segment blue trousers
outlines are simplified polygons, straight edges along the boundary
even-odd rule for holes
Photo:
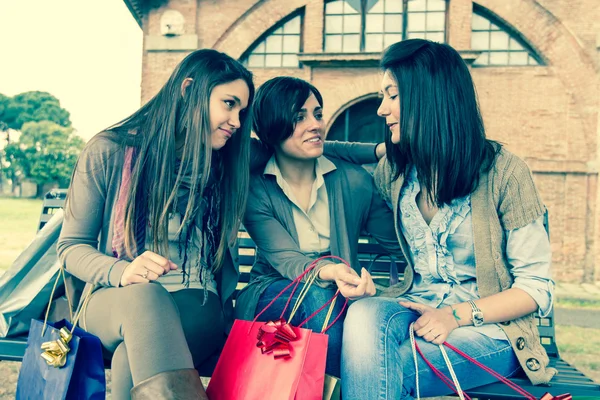
[[[352,304],[345,319],[342,352],[342,392],[344,399],[379,400],[387,399],[394,400],[412,399],[416,397],[415,367],[409,337],[409,325],[418,319],[419,314],[400,305],[396,299],[375,297],[358,300]],[[463,327],[453,330],[446,341],[505,377],[511,376],[521,368],[509,342],[491,338],[471,329]],[[448,349],[447,352],[462,389],[467,389],[494,382],[495,378],[452,351]],[[453,393],[429,368],[418,355],[418,369],[421,397],[441,396]],[[450,375],[438,346],[417,338],[417,343],[427,359],[446,376]]]

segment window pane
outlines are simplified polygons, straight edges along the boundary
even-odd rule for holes
[[[501,30],[498,26],[492,23],[490,23],[490,30],[499,31]]]
[[[248,67],[252,68],[253,67],[263,67],[264,65],[264,56],[262,55],[250,55],[248,59]]]
[[[272,35],[266,39],[266,53],[281,53],[282,49],[282,36],[278,36]]]
[[[385,12],[388,13],[395,13],[402,12],[402,6],[403,0],[385,0]]]
[[[341,52],[342,50],[342,36],[340,35],[327,35],[325,39],[325,50],[331,52]]]
[[[485,52],[486,53],[482,53],[475,61],[474,64],[477,65],[488,65],[489,63],[489,53]]]
[[[508,49],[508,46],[509,38],[508,34],[502,31],[497,31],[499,32],[491,32],[490,49],[494,49],[503,50]]]
[[[512,50],[520,50],[524,51],[525,50],[521,44],[517,42],[518,41],[513,38],[510,38],[509,45],[509,49]]]
[[[426,33],[424,32],[408,32],[407,35],[407,39],[421,38],[424,39],[426,38]]]
[[[444,43],[445,41],[445,39],[444,32],[427,32],[425,38],[432,41],[440,43]]]
[[[274,34],[281,35],[283,32],[283,28],[281,27],[277,29],[272,33]]]
[[[402,16],[401,14],[398,14],[394,15],[385,15],[384,25],[385,27],[385,32],[396,33],[401,33],[402,31]],[[410,19],[410,14],[409,17]]]
[[[255,48],[254,53],[265,53],[265,41],[263,41]]]
[[[400,34],[386,34],[384,37],[384,48],[385,48],[393,44],[401,41],[402,39],[402,35]]]
[[[368,52],[375,52],[382,51],[383,49],[383,35],[381,34],[367,34],[365,38],[365,51]]]
[[[294,35],[292,36],[284,36],[283,39],[283,52],[286,53],[298,53],[300,48],[300,36]]]
[[[491,52],[490,55],[490,65],[508,65],[508,52]]]
[[[344,23],[343,30],[344,28],[344,33],[360,33],[361,22],[361,18],[360,15],[352,15],[348,16],[344,16]]]
[[[539,63],[531,56],[529,56],[528,59],[528,64],[531,65],[539,65]]]
[[[361,0],[350,0],[344,2],[344,14],[357,14],[360,12],[361,4]]]
[[[444,0],[428,0],[427,9],[430,11],[445,11],[446,9],[446,1]]]
[[[444,31],[445,29],[445,14],[436,12],[437,13],[428,13],[427,16],[427,31]]]
[[[365,31],[368,33],[369,32],[383,32],[384,23],[384,19],[383,15],[379,14],[368,14],[366,17],[366,27]]]
[[[407,9],[408,7],[408,12],[417,11],[425,11],[427,7],[427,1],[425,0],[411,0],[408,2]]]
[[[472,19],[472,29],[475,30],[489,30],[490,28],[490,21],[485,18],[481,17],[481,16],[474,13]]]
[[[298,59],[296,55],[292,55],[288,54],[287,55],[283,55],[282,64],[282,66],[287,67],[292,67],[297,68],[299,64]]]
[[[525,52],[514,52],[510,53],[510,64],[513,65],[527,65],[528,63],[528,54]]]
[[[346,52],[359,52],[360,50],[360,35],[344,35],[343,38],[343,51]]]
[[[418,31],[425,31],[425,14],[423,13],[409,13],[408,16],[408,30],[409,32]]]
[[[325,13],[328,14],[341,14],[343,13],[343,9],[344,1],[332,1],[326,3]]]
[[[384,11],[384,6],[385,0],[377,0],[375,4],[369,9],[368,8],[367,12],[372,13],[383,13]]]
[[[339,16],[327,16],[325,22],[325,32],[328,33],[342,33],[343,31],[343,17]]]
[[[472,43],[472,49],[475,50],[485,50],[489,49],[489,33],[487,32],[472,32],[472,37],[471,35]]]
[[[300,17],[296,17],[285,24],[283,28],[284,33],[289,34],[300,34],[301,26],[301,21]]]
[[[277,54],[273,55],[266,55],[265,60],[265,67],[280,67],[281,65],[281,56],[280,54]]]

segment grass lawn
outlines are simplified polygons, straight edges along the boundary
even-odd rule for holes
[[[24,199],[0,198],[0,271],[6,270],[34,237],[36,233],[41,211],[42,200],[36,199]]]

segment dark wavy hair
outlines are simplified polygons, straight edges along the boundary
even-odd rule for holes
[[[296,117],[311,94],[314,94],[320,106],[323,107],[323,100],[319,91],[311,84],[301,79],[287,76],[273,78],[262,84],[257,91],[253,107],[253,128],[260,140],[268,146],[270,151],[293,134],[296,123]]]
[[[389,134],[386,138],[387,154],[395,179],[406,173],[409,166],[415,165],[422,186],[426,189],[430,202],[439,206],[472,193],[478,187],[480,174],[489,171],[500,148],[500,144],[487,139],[474,85],[468,68],[457,51],[446,44],[441,44],[422,39],[410,39],[393,44],[384,51],[380,65],[383,71],[387,71],[397,83],[400,103],[400,143],[394,145]]]
[[[152,246],[168,258],[168,214],[173,207],[185,171],[191,171],[191,182],[200,182],[191,185],[188,203],[182,218],[180,231],[190,222],[199,206],[200,197],[207,186],[211,172],[211,164],[216,162],[211,145],[210,96],[215,87],[240,79],[247,83],[250,95],[248,105],[252,104],[254,89],[252,74],[240,63],[224,53],[209,49],[201,49],[193,52],[184,58],[158,93],[135,113],[107,129],[109,138],[124,145],[136,147],[137,157],[132,171],[130,191],[125,213],[124,229],[126,254],[131,258],[139,233],[138,221],[146,219],[152,234]],[[218,270],[222,264],[229,246],[235,242],[246,202],[249,180],[249,152],[251,128],[248,113],[244,111],[240,116],[241,126],[218,153],[218,190],[220,203],[218,220],[220,231],[220,239],[213,264],[213,269]],[[185,137],[178,173],[176,165],[176,139]],[[191,82],[182,96],[182,84],[189,77]]]

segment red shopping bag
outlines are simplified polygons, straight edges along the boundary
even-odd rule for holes
[[[211,400],[321,400],[323,395],[328,337],[325,333],[317,333],[301,327],[329,305],[328,321],[339,291],[325,304],[305,320],[297,327],[290,326],[283,318],[295,291],[302,280],[316,265],[321,258],[311,264],[304,273],[293,281],[277,295],[269,305],[257,315],[254,321],[235,320],[207,389],[207,394]],[[265,323],[256,321],[264,311],[270,307],[276,300],[292,286],[294,287],[279,320]],[[289,318],[290,320],[316,277],[314,273],[307,281]],[[346,304],[332,323],[323,328],[323,332],[330,328],[342,314]],[[342,260],[332,255],[323,258],[334,258]]]

